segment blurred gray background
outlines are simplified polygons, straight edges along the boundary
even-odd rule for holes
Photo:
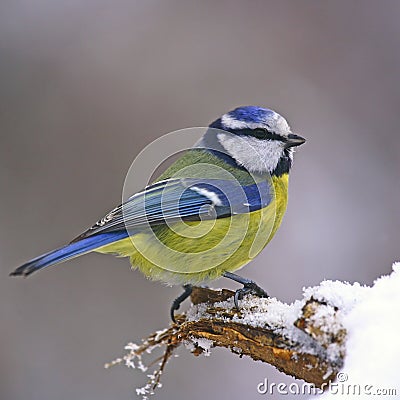
[[[121,366],[105,371],[102,364],[120,355],[126,342],[136,341],[167,324],[170,301],[181,291],[146,280],[139,272],[131,272],[127,260],[93,254],[46,271],[26,280],[8,278],[8,273],[18,265],[73,238],[121,201],[124,177],[135,156],[148,143],[167,132],[191,126],[203,126],[237,105],[253,104],[271,107],[286,116],[294,130],[309,139],[297,154],[291,178],[289,208],[280,231],[265,251],[241,274],[256,280],[276,297],[289,302],[301,297],[302,287],[317,284],[325,278],[370,284],[380,275],[390,273],[392,261],[399,259],[400,101],[400,1],[202,1],[97,1],[2,0],[0,4],[0,194],[0,398],[5,400],[128,399],[137,397],[133,389],[146,383],[145,375]],[[293,382],[271,367],[215,349],[210,357],[195,358],[183,348],[167,367],[158,399],[192,398],[258,399],[257,384],[267,377],[272,382]],[[225,280],[216,282],[215,286],[236,287]]]

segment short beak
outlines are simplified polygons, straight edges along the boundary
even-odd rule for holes
[[[306,139],[298,135],[292,133],[288,135],[284,147],[287,148],[299,146],[305,143],[306,141]]]

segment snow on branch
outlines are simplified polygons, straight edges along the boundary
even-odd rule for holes
[[[240,310],[235,309],[233,298],[234,292],[224,289],[216,290],[200,287],[194,287],[191,297],[192,304],[186,313],[176,316],[177,323],[172,324],[168,327],[151,335],[140,346],[133,343],[126,345],[127,355],[110,363],[106,367],[121,363],[146,371],[142,356],[157,347],[165,346],[165,352],[151,364],[158,363],[158,368],[148,376],[150,380],[145,387],[136,390],[145,400],[156,388],[161,386],[160,379],[166,365],[176,348],[182,344],[195,355],[209,355],[212,347],[223,347],[240,356],[246,355],[253,359],[268,363],[285,373],[324,389],[348,363],[349,353],[351,362],[351,376],[357,376],[358,370],[366,370],[368,356],[365,348],[359,350],[357,354],[348,346],[349,336],[352,342],[362,339],[369,328],[371,332],[367,339],[371,351],[379,344],[381,350],[384,346],[375,335],[375,322],[362,314],[363,307],[374,295],[379,298],[375,302],[376,307],[381,300],[386,306],[393,303],[393,299],[385,300],[385,293],[396,293],[396,319],[400,314],[400,268],[395,267],[391,276],[378,279],[373,287],[362,286],[357,283],[352,284],[335,281],[324,281],[318,286],[304,289],[303,298],[289,305],[281,302],[274,298],[261,298],[249,295],[239,302]],[[400,354],[398,345],[395,351],[391,350],[392,357],[399,363]],[[390,325],[394,318],[388,313],[386,323]],[[381,323],[380,329],[390,329],[386,325]],[[354,321],[358,321],[358,325],[354,327]],[[362,331],[356,327],[362,326]]]

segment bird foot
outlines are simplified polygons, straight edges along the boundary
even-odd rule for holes
[[[234,304],[239,311],[238,301],[242,299],[247,294],[253,294],[259,297],[265,298],[269,297],[266,291],[260,287],[253,281],[230,272],[226,272],[222,275],[227,278],[235,281],[242,284],[243,288],[236,290],[234,297]]]
[[[235,306],[239,311],[239,303],[238,305],[239,300],[242,300],[245,295],[250,294],[263,298],[265,298],[269,297],[268,293],[254,282],[255,281],[251,281],[244,284],[243,288],[236,290],[234,297],[234,302]]]
[[[173,301],[170,310],[170,316],[173,322],[176,323],[175,316],[175,311],[177,311],[184,300],[185,300],[191,295],[192,291],[192,285],[188,284],[187,285],[183,285],[184,292]]]

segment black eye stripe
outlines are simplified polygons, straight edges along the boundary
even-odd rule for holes
[[[261,128],[258,128],[254,129],[248,129],[236,130],[237,135],[249,136],[254,137],[258,139],[279,140],[285,143],[286,139],[284,136],[271,132],[266,129]]]

